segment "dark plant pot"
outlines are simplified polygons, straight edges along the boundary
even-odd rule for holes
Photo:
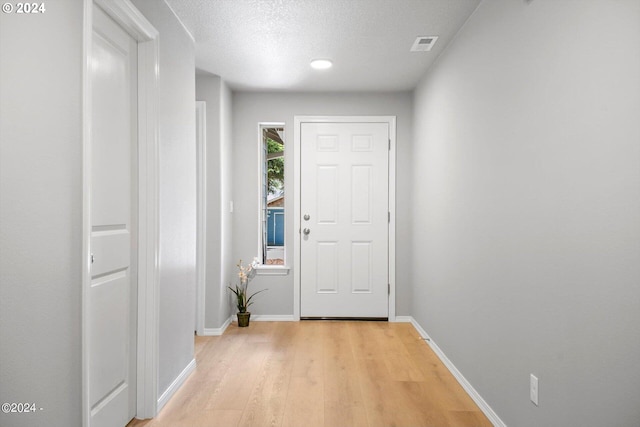
[[[241,327],[248,327],[249,325],[251,313],[250,312],[246,312],[242,313],[238,312],[240,313],[237,313],[238,322],[238,326]]]

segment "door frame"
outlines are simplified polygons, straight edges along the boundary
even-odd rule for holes
[[[153,418],[157,412],[158,350],[159,323],[158,282],[159,227],[158,212],[158,171],[159,167],[158,148],[159,123],[157,105],[158,95],[159,33],[153,26],[129,0],[84,0],[82,101],[83,105],[82,130],[83,161],[82,222],[82,366],[82,423],[84,427],[90,427],[89,376],[89,334],[88,291],[91,284],[90,268],[91,240],[91,141],[91,110],[92,100],[90,75],[93,25],[93,3],[100,7],[138,42],[138,241],[138,289],[137,320],[137,375],[136,418]]]
[[[197,212],[196,261],[196,288],[195,327],[197,335],[201,336],[205,336],[205,307],[206,285],[206,255],[207,223],[206,219],[207,213],[207,193],[206,128],[206,101],[196,101],[196,156]]]
[[[301,130],[302,123],[387,123],[389,127],[389,174],[388,179],[389,191],[388,210],[389,214],[388,243],[388,279],[389,287],[388,310],[388,322],[396,321],[395,306],[396,295],[395,270],[396,236],[396,116],[315,116],[295,115],[294,120],[294,144],[293,148],[294,158],[294,196],[297,200],[294,204],[294,311],[294,320],[300,321],[301,301],[301,212]]]

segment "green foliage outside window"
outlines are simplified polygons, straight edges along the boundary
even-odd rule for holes
[[[267,162],[268,193],[275,193],[282,190],[284,186],[284,156],[270,159]],[[276,153],[282,153],[284,150],[284,145],[267,137],[267,154]]]

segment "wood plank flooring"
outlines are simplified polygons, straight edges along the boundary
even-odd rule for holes
[[[249,328],[239,328],[233,323],[221,337],[196,337],[196,370],[154,420],[133,420],[128,427],[369,427],[467,427],[483,427],[492,425],[411,325],[406,323],[343,321],[302,321],[298,322],[252,322]]]

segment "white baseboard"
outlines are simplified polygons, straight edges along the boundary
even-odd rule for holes
[[[220,328],[204,328],[203,336],[218,336],[222,335],[231,323],[233,321],[237,321],[237,317],[234,313],[234,315],[230,316]],[[256,322],[265,321],[295,321],[293,315],[251,315],[251,321],[258,321]]]
[[[294,316],[292,315],[252,315],[250,320],[253,321],[294,321]]]
[[[157,405],[157,412],[158,414],[161,410],[175,393],[182,385],[189,376],[196,368],[196,361],[194,358],[178,376],[166,390],[162,394],[158,400]]]
[[[222,335],[235,317],[236,316],[230,316],[223,324],[220,328],[204,328],[203,335],[204,336],[218,336]]]
[[[286,322],[291,321],[295,321],[294,316],[292,315],[264,315],[252,314],[249,321],[258,321],[256,322],[265,321],[284,321]],[[234,321],[237,321],[237,315],[233,315],[232,317]]]
[[[394,322],[397,323],[412,323],[413,318],[410,316],[396,316]]]
[[[448,358],[445,354],[429,336],[427,333],[412,316],[397,316],[396,321],[410,322],[447,368],[467,393],[474,401],[495,427],[507,427],[505,424],[469,382]]]

